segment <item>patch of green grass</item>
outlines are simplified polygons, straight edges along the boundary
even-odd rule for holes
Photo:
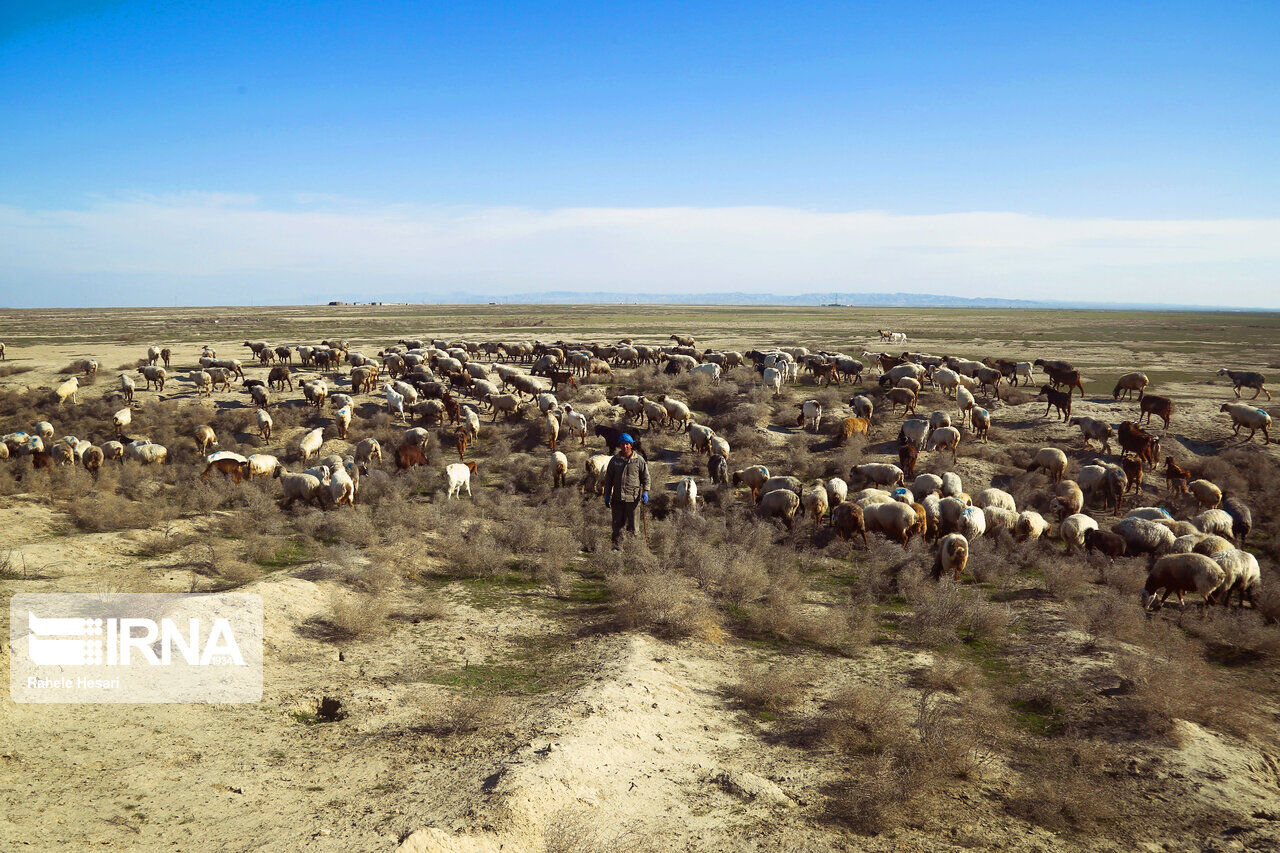
[[[486,694],[535,695],[566,687],[578,680],[573,669],[564,659],[572,641],[568,637],[560,635],[538,635],[520,639],[515,649],[503,655],[502,660],[467,665],[460,669],[428,673],[423,680],[471,693]]]
[[[260,558],[255,561],[261,567],[271,569],[280,569],[289,568],[307,563],[314,560],[314,554],[303,544],[295,540],[289,540],[280,546],[274,554],[264,559]]]
[[[321,720],[314,711],[293,711],[290,715],[295,721],[305,725],[310,726],[321,724],[326,721]]]

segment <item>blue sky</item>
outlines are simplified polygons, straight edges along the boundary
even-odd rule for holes
[[[170,303],[193,286],[205,286],[210,301],[315,301],[334,292],[442,294],[469,287],[497,293],[550,289],[906,290],[1022,297],[1067,287],[1092,300],[1148,289],[1162,301],[1280,306],[1280,8],[1272,3],[630,3],[554,4],[82,2],[0,2],[0,304]]]

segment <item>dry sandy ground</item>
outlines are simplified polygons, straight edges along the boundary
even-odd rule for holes
[[[744,663],[775,659],[780,651],[740,643],[665,642],[643,633],[580,631],[600,615],[589,608],[551,606],[537,593],[515,593],[500,603],[462,583],[403,586],[395,594],[389,632],[370,640],[335,645],[308,629],[340,590],[341,566],[313,565],[272,573],[242,589],[264,597],[267,649],[263,700],[254,705],[20,705],[6,699],[0,708],[0,847],[7,849],[302,850],[512,851],[569,850],[1129,850],[1132,846],[1054,835],[992,806],[1022,782],[998,761],[976,779],[940,794],[962,822],[919,819],[877,838],[855,835],[825,814],[824,788],[838,771],[839,754],[799,753],[725,695]],[[1144,849],[1280,849],[1280,751],[1276,727],[1239,739],[1183,722],[1183,747],[1135,746],[1132,771],[1160,778],[1160,797],[1202,799],[1227,817],[1195,836],[1150,838]],[[32,577],[0,580],[4,593],[68,591],[186,591],[192,579],[173,555],[151,560],[135,556],[147,531],[67,535],[65,522],[40,502],[18,496],[0,501],[0,551],[20,552]],[[1170,373],[1158,390],[1176,397],[1181,407],[1164,448],[1185,461],[1226,446],[1228,433],[1217,407],[1231,390],[1205,383],[1235,343],[1225,334],[1190,353],[1168,357]],[[517,659],[529,646],[567,633],[574,638],[537,660],[567,674],[563,685],[533,694],[489,698],[462,711],[482,721],[448,730],[430,722],[455,704],[469,668]],[[855,681],[902,686],[934,659],[928,652],[873,644],[849,659],[791,650],[788,658],[812,665],[815,696],[832,683]],[[92,355],[104,365],[99,383],[82,393],[102,393],[121,364],[140,354],[139,340],[10,345],[11,360],[36,370],[0,379],[9,388],[52,386],[57,369],[73,357]],[[1074,429],[1043,419],[1043,405],[993,403],[993,441],[1070,446],[1074,465],[1087,456]],[[1084,642],[1048,603],[1013,602],[1044,648],[1057,644],[1046,664],[1090,670]],[[1069,357],[1099,374],[1157,362],[1159,345],[1122,348],[1079,337],[1035,352]],[[940,316],[931,334],[912,336],[911,349],[969,355],[1027,350],[981,335],[951,336]],[[806,337],[805,319],[784,331],[718,332],[714,315],[704,331],[711,346]],[[342,699],[346,717],[311,726],[299,720],[326,694]],[[988,483],[997,469],[981,455],[962,454],[956,468],[968,482]],[[1095,386],[1076,412],[1119,420],[1107,388]],[[211,326],[184,337],[157,320],[188,365]],[[1272,338],[1244,366],[1267,367],[1279,356]],[[866,453],[890,453],[892,434],[883,425]],[[223,354],[241,352],[238,337],[218,342]],[[207,406],[242,400],[240,395],[219,394]],[[1278,710],[1270,703],[1259,712],[1275,724]],[[860,336],[845,351],[873,343]],[[181,383],[167,397],[191,394]],[[505,328],[494,337],[525,337]]]

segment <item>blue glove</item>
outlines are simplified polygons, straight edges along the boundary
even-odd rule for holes
[[[606,508],[609,508],[611,498],[607,493],[604,497],[604,504]]]
[[[642,502],[647,505],[649,501],[649,494],[647,491],[642,494]]]

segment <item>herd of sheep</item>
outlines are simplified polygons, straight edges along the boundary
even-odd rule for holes
[[[704,454],[711,489],[748,488],[755,513],[793,528],[798,515],[832,527],[840,538],[870,546],[869,532],[906,547],[914,536],[934,542],[934,577],[950,572],[958,581],[966,567],[972,539],[1005,531],[1021,541],[1060,538],[1068,550],[1094,550],[1110,557],[1146,555],[1151,564],[1141,603],[1197,591],[1206,603],[1253,600],[1260,586],[1259,564],[1243,544],[1254,523],[1246,502],[1163,457],[1165,487],[1194,505],[1194,515],[1178,520],[1162,507],[1138,506],[1107,531],[1085,510],[1088,497],[1116,510],[1161,463],[1160,436],[1142,429],[1156,415],[1166,430],[1175,414],[1172,399],[1147,392],[1151,382],[1139,371],[1120,376],[1111,395],[1116,400],[1137,398],[1139,417],[1117,424],[1071,414],[1075,389],[1084,395],[1082,373],[1064,360],[975,360],[910,352],[861,352],[861,358],[797,346],[739,352],[698,348],[690,336],[671,335],[667,344],[596,344],[405,339],[367,356],[342,339],[297,346],[246,340],[244,358],[221,357],[207,346],[185,378],[199,396],[239,386],[249,398],[261,438],[271,440],[274,407],[295,391],[318,414],[329,407],[329,424],[306,431],[295,447],[301,470],[291,471],[274,455],[214,451],[218,436],[205,424],[192,436],[206,463],[203,479],[216,473],[238,482],[260,477],[280,479],[282,505],[355,506],[362,476],[383,463],[399,470],[427,464],[432,424],[444,427],[441,440],[460,460],[446,466],[447,499],[470,493],[476,463],[465,456],[481,437],[483,417],[537,421],[548,446],[552,486],[564,486],[571,467],[559,444],[602,440],[604,452],[587,455],[580,484],[584,493],[597,493],[619,435],[644,427],[688,434],[690,454]],[[628,392],[617,371],[648,364],[669,375],[690,374],[715,384],[728,369],[753,367],[761,385],[778,397],[785,385],[860,385],[834,430],[836,444],[869,433],[878,418],[897,425],[897,461],[853,465],[846,478],[804,481],[755,464],[731,471],[729,441],[697,420],[689,404],[670,393],[651,398]],[[957,473],[914,473],[921,452],[948,453],[954,462],[964,441],[986,442],[993,414],[977,402],[1006,386],[1037,385],[1036,372],[1044,374],[1036,396],[1063,421],[1078,427],[1086,446],[1097,441],[1102,454],[1068,478],[1068,457],[1059,447],[1039,447],[1028,469],[1046,474],[1051,520],[1033,509],[1018,509],[1013,494],[993,487],[967,492]],[[49,420],[0,438],[0,458],[27,457],[34,469],[80,464],[96,476],[106,462],[157,464],[169,461],[168,448],[144,438],[128,438],[140,377],[146,390],[163,391],[172,371],[172,348],[150,346],[135,373],[118,376],[123,406],[102,429],[114,437],[97,443],[57,432]],[[1269,443],[1270,415],[1251,401],[1268,392],[1259,373],[1223,369],[1239,399],[1243,388],[1255,391],[1250,401],[1230,400],[1221,405],[1235,432]],[[404,429],[384,463],[383,448],[374,437],[352,438],[358,396],[375,394]],[[598,411],[587,413],[557,399],[559,388],[589,381],[605,381],[614,393]],[[656,515],[704,507],[696,477],[684,476],[651,509]],[[817,433],[826,414],[820,399],[799,403],[795,426]],[[916,416],[923,387],[934,386],[955,409]],[[80,380],[73,376],[53,390],[50,406],[76,406]],[[348,453],[319,456],[327,435],[348,443]],[[72,365],[77,373],[96,374],[98,362],[87,358]],[[882,342],[905,342],[904,333],[879,331]],[[254,363],[266,369],[265,379],[245,374]],[[1114,440],[1120,455],[1109,461]],[[645,454],[642,435],[635,448]]]

